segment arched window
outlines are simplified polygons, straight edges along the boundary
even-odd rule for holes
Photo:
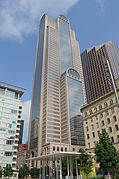
[[[110,103],[111,106],[113,104],[113,100],[111,98]]]
[[[90,111],[90,115],[93,113],[91,109],[90,109],[89,113]]]
[[[102,105],[100,105],[99,108],[100,111],[102,109]]]
[[[104,107],[107,107],[108,105],[106,101],[104,104]]]
[[[114,122],[118,121],[117,120],[116,116],[113,116],[113,117]]]
[[[110,123],[110,119],[108,117],[107,119],[108,125]]]
[[[119,129],[117,123],[115,126],[115,130],[118,131]]]

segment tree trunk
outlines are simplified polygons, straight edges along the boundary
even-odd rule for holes
[[[86,179],[88,179],[88,174],[86,174]]]

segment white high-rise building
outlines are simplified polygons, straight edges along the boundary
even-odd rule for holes
[[[0,167],[3,168],[9,165],[11,165],[13,170],[13,176],[16,177],[18,173],[16,169],[16,163],[18,146],[19,136],[21,122],[22,106],[20,99],[24,92],[24,89],[11,85],[1,82],[0,83]]]

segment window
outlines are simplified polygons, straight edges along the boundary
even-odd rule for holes
[[[113,104],[113,100],[111,98],[110,103],[111,106]]]
[[[6,144],[13,145],[14,141],[15,140],[8,140],[7,139]]]
[[[94,140],[94,148],[96,146],[96,142]]]
[[[108,111],[105,112],[106,114],[107,117],[109,114],[109,112]]]
[[[88,143],[88,148],[90,148],[90,143]]]
[[[116,116],[113,116],[113,117],[114,122],[118,121],[117,120]]]
[[[104,126],[104,121],[102,121],[102,126]]]
[[[87,125],[86,128],[87,133],[89,130]]]
[[[12,156],[12,152],[5,152],[5,156]]]
[[[92,113],[93,114],[92,110],[89,111],[91,116]]]
[[[53,146],[53,151],[55,151],[55,146]]]
[[[114,111],[114,107],[112,107],[111,110],[112,113],[116,112]]]
[[[93,134],[93,138],[95,138],[95,133],[93,131],[92,136]]]
[[[103,113],[100,113],[100,117],[102,118],[103,117]]]
[[[8,133],[11,134],[15,134],[15,131],[11,130],[8,130]]]
[[[85,112],[85,117],[87,117],[87,112]]]
[[[112,132],[112,128],[110,126],[109,128],[109,132],[111,133]]]
[[[117,135],[117,140],[119,143],[119,135]]]
[[[59,151],[59,147],[57,147],[57,151]]]
[[[96,114],[95,118],[96,116],[96,120],[98,120],[98,116]]]
[[[65,146],[65,152],[67,152],[67,148]]]
[[[94,111],[95,112],[97,112],[97,108],[95,106]]]
[[[91,126],[92,130],[94,130],[94,125],[92,123]]]
[[[87,139],[89,139],[89,134],[87,134]]]
[[[73,151],[75,151],[75,148],[73,148]]]
[[[102,105],[100,105],[99,108],[100,111],[102,109]]]
[[[106,101],[104,104],[104,107],[107,107],[108,106]]]
[[[16,114],[17,114],[17,110],[11,110],[11,113]]]
[[[97,128],[99,128],[99,123],[96,123]]]
[[[5,91],[6,90],[0,87],[0,95],[4,95]]]
[[[15,93],[15,99],[18,99],[18,93]]]
[[[100,135],[100,131],[97,131],[98,135],[99,138]]]
[[[111,137],[111,140],[114,144],[114,139],[115,138]]]
[[[118,125],[115,125],[115,130],[118,131],[119,130]]]
[[[61,151],[63,151],[63,147],[61,147]]]
[[[12,124],[9,124],[9,128],[12,128]]]
[[[6,96],[13,98],[15,98],[15,92],[12,91],[7,89]]]
[[[102,130],[106,132],[106,129],[104,129]]]
[[[110,124],[110,120],[111,119],[107,118],[107,123]]]

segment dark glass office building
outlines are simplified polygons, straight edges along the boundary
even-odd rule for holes
[[[18,144],[22,144],[23,131],[24,127],[24,120],[21,120],[20,131],[19,136],[19,140]]]
[[[86,49],[81,55],[81,59],[83,71],[84,80],[86,93],[87,103],[89,103],[102,96],[114,89],[111,76],[110,73],[108,64],[109,62],[112,73],[114,81],[115,80],[118,78],[119,78],[119,50],[117,46],[112,42],[110,41],[108,42],[98,46],[95,46],[89,49]]]

